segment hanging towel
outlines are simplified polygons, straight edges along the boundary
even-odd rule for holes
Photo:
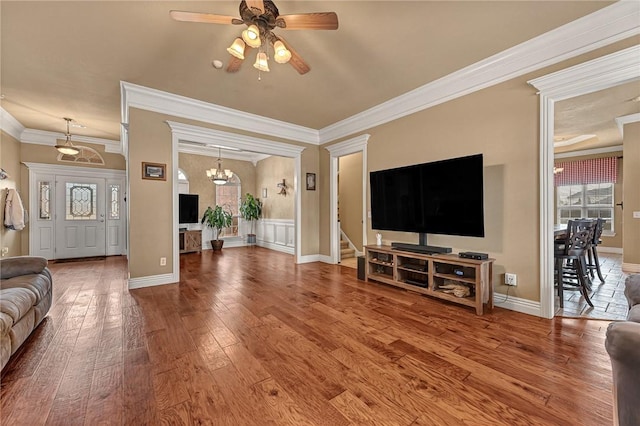
[[[4,223],[7,228],[14,230],[20,230],[24,229],[25,225],[24,217],[25,213],[21,199],[18,193],[15,189],[9,189],[5,204],[5,216]]]

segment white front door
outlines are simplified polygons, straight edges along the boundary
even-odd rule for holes
[[[106,232],[105,219],[106,209],[105,204],[106,188],[105,179],[101,178],[75,177],[71,176],[56,176],[56,206],[55,259],[101,256],[106,256]]]

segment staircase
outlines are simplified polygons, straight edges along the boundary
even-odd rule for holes
[[[349,243],[341,238],[340,244],[341,252],[341,257],[339,258],[344,259],[351,258],[355,257],[355,250],[351,248],[349,248]]]

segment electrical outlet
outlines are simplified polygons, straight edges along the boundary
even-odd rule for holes
[[[517,284],[517,278],[516,274],[510,273],[505,273],[505,285],[514,286],[518,285]]]
[[[160,266],[166,266],[166,257],[161,257],[160,260]]]
[[[3,247],[1,251],[1,255],[2,257],[6,256],[9,252],[9,248],[7,247]]]

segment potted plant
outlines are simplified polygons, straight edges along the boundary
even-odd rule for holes
[[[262,205],[261,201],[249,193],[247,193],[244,200],[240,203],[239,210],[240,214],[244,220],[250,221],[250,233],[248,234],[247,243],[252,244],[256,244],[255,225],[256,221],[260,218],[262,211]]]
[[[208,206],[203,215],[201,223],[214,230],[214,240],[211,240],[212,250],[221,250],[224,242],[220,237],[222,233],[222,229],[231,226],[233,222],[232,217],[232,213],[219,205],[216,205],[214,209]]]

